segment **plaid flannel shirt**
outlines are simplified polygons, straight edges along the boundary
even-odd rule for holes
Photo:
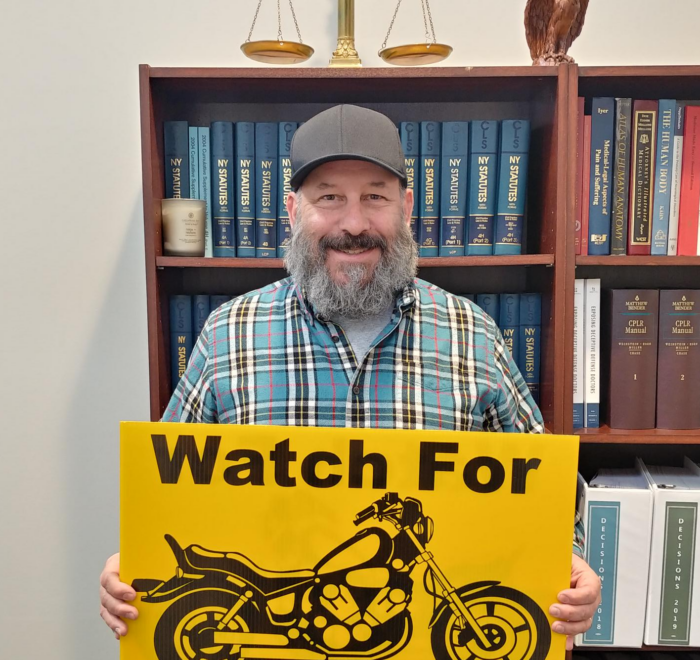
[[[317,314],[290,277],[232,300],[212,312],[194,348],[186,370],[161,420],[169,422],[187,422],[402,429],[431,429],[544,433],[543,419],[494,321],[472,302],[418,279],[398,295],[392,317],[364,356],[356,356],[342,328]]]

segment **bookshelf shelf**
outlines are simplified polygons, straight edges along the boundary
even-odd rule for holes
[[[435,258],[421,258],[418,263],[420,268],[465,267],[485,267],[554,266],[554,255],[540,254],[533,255]],[[156,257],[156,264],[158,268],[264,268],[283,269],[282,259],[203,258],[191,257],[163,257]]]
[[[700,256],[675,256],[671,257],[657,256],[589,256],[576,256],[576,266],[624,267],[670,267],[695,266],[700,267]]]
[[[654,429],[644,430],[610,429],[606,424],[597,429],[575,429],[574,434],[579,435],[582,444],[675,444],[695,445],[700,444],[700,429],[682,430],[676,430]]]

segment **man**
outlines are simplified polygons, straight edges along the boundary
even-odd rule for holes
[[[231,301],[212,313],[197,343],[185,373],[164,414],[163,421],[184,422],[498,431],[544,433],[543,419],[494,322],[475,305],[416,278],[417,249],[409,227],[414,192],[406,187],[404,157],[396,127],[385,115],[353,106],[336,106],[316,116],[299,128],[292,143],[292,189],[287,202],[293,235],[284,261],[291,277]],[[563,620],[553,623],[554,632],[566,634],[569,649],[574,635],[588,629],[600,598],[600,580],[581,558],[580,536],[575,538],[570,589],[561,592],[549,613]],[[128,631],[123,619],[135,619],[138,611],[126,602],[135,599],[134,589],[118,580],[119,556],[110,557],[101,576],[101,615],[118,638]]]

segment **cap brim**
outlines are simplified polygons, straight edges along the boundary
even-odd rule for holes
[[[311,171],[324,163],[341,160],[361,160],[375,164],[395,175],[403,184],[407,183],[407,177],[405,172],[401,172],[376,159],[362,155],[352,154],[338,154],[334,155],[330,155],[308,162],[293,175],[290,180],[290,185],[293,191],[297,191]]]

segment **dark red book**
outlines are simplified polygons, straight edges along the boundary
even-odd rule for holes
[[[664,429],[700,429],[700,290],[666,290],[660,292],[659,313],[658,383],[657,390],[657,427]]]
[[[633,119],[630,143],[631,150],[630,173],[628,240],[628,255],[651,255],[651,229],[653,210],[654,183],[656,160],[656,148],[658,113],[658,101],[636,100],[633,104]]]
[[[603,324],[605,354],[603,364],[608,368],[607,387],[604,415],[611,429],[655,429],[656,398],[659,290],[615,289],[606,292],[606,304]]]
[[[583,158],[583,172],[581,214],[581,240],[580,255],[588,255],[589,229],[589,222],[590,206],[588,202],[590,195],[590,173],[591,167],[590,163],[591,139],[592,119],[590,115],[584,117]]]
[[[694,256],[698,254],[698,222],[700,203],[700,106],[686,106],[685,111],[685,120],[683,138],[683,155],[682,160],[678,236],[677,255]]]
[[[584,145],[585,105],[585,101],[584,97],[578,97],[578,103],[577,126],[577,148],[576,155],[577,161],[576,176],[575,219],[575,254],[580,256],[581,252],[582,216],[583,200],[586,199],[583,195],[584,161]]]

